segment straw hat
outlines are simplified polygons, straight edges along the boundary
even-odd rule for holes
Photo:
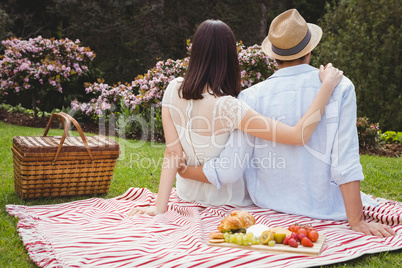
[[[312,51],[318,44],[322,36],[322,30],[318,25],[307,23],[296,9],[290,9],[277,16],[272,22],[270,26],[268,35],[264,40],[262,44],[262,50],[269,56],[276,59],[290,61],[301,57]]]

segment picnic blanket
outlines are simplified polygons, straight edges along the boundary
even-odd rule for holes
[[[40,267],[125,267],[149,266],[154,267],[213,267],[217,266],[232,267],[305,267],[330,264],[349,260],[365,254],[394,250],[402,248],[402,207],[400,203],[383,199],[376,199],[382,204],[377,207],[364,207],[364,214],[369,221],[378,220],[392,226],[397,233],[395,237],[383,238],[368,236],[350,230],[347,221],[316,220],[306,217],[281,213],[268,209],[264,209],[254,206],[237,208],[232,206],[209,206],[193,202],[186,202],[178,198],[174,188],[170,197],[168,211],[164,214],[153,217],[145,215],[126,216],[134,206],[141,206],[154,203],[156,195],[145,188],[131,188],[119,197],[109,199],[93,198],[61,204],[34,206],[6,205],[8,213],[19,218],[17,228],[31,259]],[[271,226],[288,226],[295,222],[302,224],[312,224],[326,239],[321,255],[316,257],[310,257],[288,254],[279,254],[275,255],[244,249],[213,247],[206,244],[210,232],[217,231],[217,227],[223,217],[230,213],[234,208],[248,211],[254,215],[257,222]]]

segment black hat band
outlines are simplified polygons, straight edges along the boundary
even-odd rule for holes
[[[277,54],[281,56],[288,56],[296,54],[303,50],[307,45],[309,42],[311,38],[311,32],[309,28],[307,32],[307,33],[303,40],[298,44],[294,47],[287,49],[281,49],[277,47],[272,44],[272,51]]]

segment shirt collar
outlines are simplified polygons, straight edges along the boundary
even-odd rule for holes
[[[307,72],[309,72],[317,70],[316,68],[308,64],[302,64],[298,65],[289,67],[283,68],[275,72],[271,77],[273,78],[275,77],[292,76]]]

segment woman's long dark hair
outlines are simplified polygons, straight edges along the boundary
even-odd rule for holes
[[[240,69],[237,52],[236,42],[234,34],[230,28],[226,24],[219,20],[206,20],[200,24],[195,33],[192,43],[189,65],[179,92],[183,98],[188,100],[193,99],[195,100],[204,98],[202,95],[205,85],[208,85],[215,96],[220,96],[229,95],[237,97],[241,90],[240,73]]]

